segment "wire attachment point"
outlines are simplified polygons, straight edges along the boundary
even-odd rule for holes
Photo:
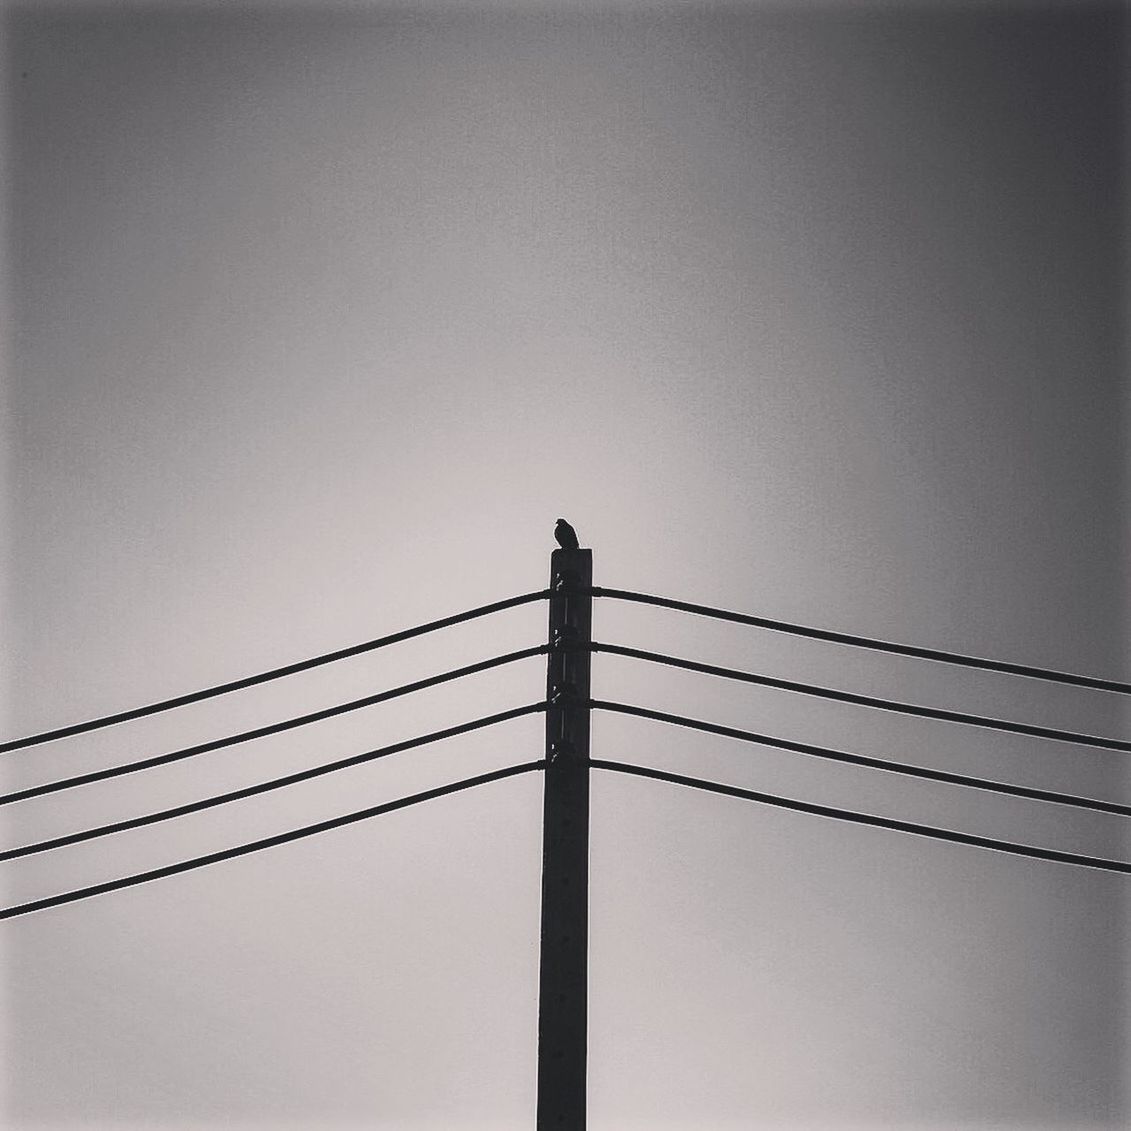
[[[548,763],[552,765],[560,764],[563,759],[574,753],[576,748],[570,740],[564,738],[551,742]]]
[[[564,624],[554,628],[551,638],[551,647],[555,650],[565,650],[575,645],[578,641],[578,634],[575,626],[568,624]]]
[[[577,571],[569,568],[566,568],[559,571],[555,576],[552,585],[553,590],[560,593],[572,591],[577,589],[580,581],[580,577]]]
[[[567,705],[577,705],[578,695],[577,687],[570,681],[566,681],[552,686],[549,701],[554,706]]]

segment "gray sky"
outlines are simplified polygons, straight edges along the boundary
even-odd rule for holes
[[[5,737],[77,720],[246,674],[545,584],[554,518],[567,515],[594,551],[596,581],[869,635],[1125,679],[1123,20],[1102,7],[884,5],[503,10],[9,4],[5,38]],[[599,774],[593,785],[589,1109],[594,1130],[751,1127],[1069,1127],[1125,1125],[1126,880]],[[215,867],[3,924],[5,1127],[530,1127],[534,1105],[541,780],[530,775]],[[594,693],[834,746],[1071,792],[1119,796],[1119,755],[837,707],[597,657]],[[3,865],[6,904],[142,870],[541,754],[541,721],[533,717],[191,818]],[[816,801],[1104,856],[1128,851],[1118,820],[853,769],[607,715],[596,717],[592,751]],[[278,738],[5,809],[3,843],[15,844],[197,798],[541,697],[543,670],[536,660]],[[599,601],[597,637],[841,687],[1096,732],[1127,733],[1111,697],[940,669]],[[543,639],[545,608],[531,607],[220,701],[4,758],[5,784],[31,783],[239,730]]]

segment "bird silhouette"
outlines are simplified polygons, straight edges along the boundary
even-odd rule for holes
[[[579,549],[578,537],[573,527],[563,518],[558,518],[554,531],[555,538],[561,547],[565,549]]]

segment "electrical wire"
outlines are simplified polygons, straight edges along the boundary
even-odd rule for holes
[[[1047,849],[973,835],[791,799],[720,783],[622,762],[595,759],[590,761],[591,768],[648,778],[824,817],[898,831],[929,838],[965,844],[1006,853],[1112,872],[1131,874],[1131,864],[1092,856]]]
[[[325,654],[272,669],[264,672],[150,704],[83,722],[0,743],[0,754],[126,722],[235,691],[244,689],[344,659],[349,658],[467,621],[549,597],[550,590],[540,590],[485,605]]]
[[[166,764],[327,719],[506,664],[546,653],[549,646],[540,645],[495,657],[358,699],[268,725],[170,752],[49,782],[0,795],[0,806]]]
[[[635,716],[709,733],[844,763],[878,769],[888,772],[1051,803],[1131,817],[1131,806],[1123,804],[1058,792],[1020,786],[838,750],[780,738],[626,704],[594,700],[591,704],[593,709]]]
[[[545,768],[543,761],[533,761],[478,775],[297,829],[220,851],[107,882],[93,885],[54,896],[0,909],[0,919],[11,918],[174,875],[276,846],[491,782]]]
[[[545,703],[537,703],[479,718],[456,726],[316,766],[281,777],[163,810],[0,852],[0,862],[23,857],[195,813],[210,808],[248,798],[401,752],[544,710]]]
[[[989,729],[1110,750],[1131,751],[1131,741],[1091,735],[1060,729],[996,719],[967,713],[900,702],[742,671],[633,648],[593,642],[591,651],[632,658],[709,675],[900,714],[952,722]]]
[[[1122,694],[1131,694],[1131,683],[1070,673],[1015,663],[986,659],[939,650],[899,644],[861,636],[804,626],[626,590],[603,587],[594,587],[587,591],[593,596],[646,604],[819,640],[917,658]]]

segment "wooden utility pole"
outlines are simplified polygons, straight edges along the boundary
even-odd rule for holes
[[[549,610],[549,653],[547,673],[546,754],[544,797],[542,894],[538,1050],[537,1131],[584,1131],[586,1116],[589,787],[590,673],[592,554],[589,549],[558,549],[552,553]]]

